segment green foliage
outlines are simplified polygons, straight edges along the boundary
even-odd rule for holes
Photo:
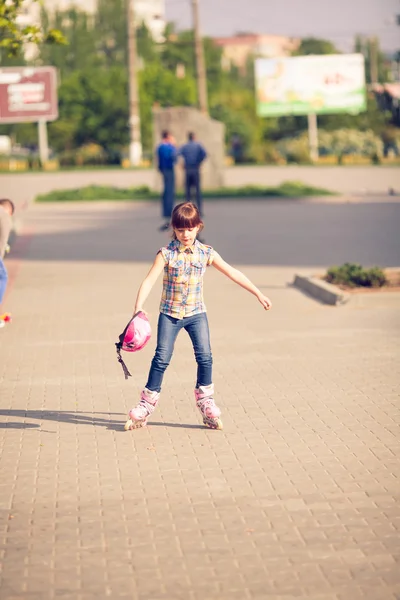
[[[77,151],[67,151],[60,154],[59,159],[60,166],[69,166],[73,165],[84,166],[94,166],[105,165],[107,162],[107,154],[103,147],[95,143],[92,143],[81,146]]]
[[[81,201],[118,200],[151,200],[149,199],[159,200],[159,194],[153,192],[146,186],[142,186],[128,189],[102,186],[89,186],[84,188],[68,190],[58,190],[42,195],[37,196],[35,201],[40,202]],[[236,188],[222,188],[214,190],[205,190],[203,194],[205,198],[218,199],[233,199],[273,197],[291,198],[318,195],[329,195],[333,193],[326,190],[311,187],[300,182],[285,182],[281,186],[268,188],[255,186],[247,186]],[[176,197],[181,198],[184,194],[178,193]]]
[[[225,124],[225,132],[226,142],[229,146],[233,136],[238,135],[241,139],[243,151],[243,156],[246,162],[264,162],[263,151],[264,153],[264,133],[267,126],[268,128],[268,122],[257,116],[255,108],[255,97],[253,91],[234,84],[228,81],[223,88],[215,90],[210,96],[210,115],[215,119],[221,121]]]
[[[310,55],[320,55],[339,54],[340,52],[334,45],[333,43],[327,40],[316,38],[310,37],[302,39],[299,48],[295,51],[293,53],[294,56]]]
[[[371,84],[371,61],[374,60],[374,53],[376,57],[377,77],[377,81],[383,83],[390,81],[390,70],[384,55],[380,48],[379,42],[377,38],[365,38],[361,36],[356,36],[354,50],[359,53],[363,54],[365,61],[366,82]]]
[[[384,271],[379,267],[374,267],[367,269],[356,263],[346,263],[341,266],[336,266],[329,268],[324,278],[328,282],[338,285],[342,285],[353,288],[356,287],[369,287],[376,288],[381,287],[388,283]]]
[[[128,131],[127,127],[128,111],[126,96],[127,81],[125,70],[119,67],[115,67],[104,71],[94,70],[76,71],[64,79],[59,90],[59,110],[60,118],[49,126],[49,137],[52,147],[59,151],[79,147],[92,142],[100,145],[104,148],[112,148],[128,142]]]
[[[94,20],[94,29],[96,44],[96,51],[99,55],[101,59],[101,63],[108,67],[111,67],[120,64],[127,65],[127,25],[126,0],[98,0],[97,10]]]
[[[98,0],[97,11],[92,16],[76,8],[52,11],[42,10],[41,31],[62,31],[68,45],[52,44],[40,44],[36,63],[56,66],[60,73],[59,102],[59,119],[49,125],[49,141],[63,165],[75,165],[78,155],[88,161],[85,152],[77,155],[75,149],[93,144],[102,148],[102,158],[108,162],[110,156],[121,155],[129,140],[128,119],[129,109],[128,104],[126,0]],[[293,116],[263,119],[256,115],[254,91],[254,58],[249,56],[245,73],[234,67],[225,72],[221,67],[222,49],[216,46],[210,38],[203,38],[206,63],[210,116],[225,123],[226,143],[229,151],[233,136],[239,136],[242,146],[242,162],[280,164],[285,161],[303,164],[310,162],[306,132],[307,118]],[[165,107],[178,105],[195,106],[197,102],[195,56],[192,30],[177,32],[171,24],[166,26],[164,43],[155,43],[145,25],[141,24],[137,29],[138,70],[142,144],[146,154],[153,154],[152,110],[156,106]],[[318,117],[320,130],[334,131],[355,129],[380,135],[387,125],[388,116],[378,110],[375,100],[370,97],[367,112],[360,115],[332,115]],[[37,133],[34,124],[1,126],[0,132],[12,136],[21,144],[35,144]],[[314,38],[305,38],[295,54],[329,54],[338,51],[331,42]],[[0,63],[7,64],[15,60],[4,56],[0,48]],[[12,10],[20,11],[22,0],[12,2]],[[5,0],[0,0],[0,18]],[[53,35],[53,41],[57,41],[57,35]]]
[[[303,133],[295,137],[281,140],[276,144],[276,148],[288,163],[301,164],[309,164],[311,161],[310,155],[308,133]]]
[[[152,133],[152,109],[155,104],[162,107],[171,106],[190,106],[195,104],[196,100],[196,89],[194,79],[187,77],[180,79],[176,79],[174,73],[163,68],[161,64],[152,63],[144,70],[139,73],[139,93],[141,112],[141,117],[142,139],[143,147],[151,151],[153,146]]]
[[[339,160],[346,155],[353,155],[367,157],[379,163],[383,155],[383,145],[381,136],[377,136],[372,130],[360,131],[356,129],[338,129],[331,131],[327,131],[320,129],[318,135],[320,157],[332,155],[338,157]],[[311,161],[309,151],[309,141],[307,131],[293,137],[280,139],[274,145],[275,151],[289,163],[302,164],[309,164]]]
[[[124,0],[99,0],[97,13],[92,17],[77,9],[55,12],[51,17],[44,11],[42,17],[44,21],[58,27],[62,26],[69,44],[66,48],[41,48],[41,60],[47,64],[54,64],[61,72],[61,85],[59,89],[59,119],[49,125],[49,137],[51,145],[55,150],[63,153],[60,157],[62,164],[75,164],[75,157],[68,150],[87,144],[97,143],[107,150],[121,150],[129,142],[128,118],[127,43],[126,20],[126,5]],[[193,77],[187,76],[182,79],[177,79],[174,72],[163,64],[157,44],[153,41],[146,26],[142,24],[137,31],[137,46],[140,64],[144,67],[139,71],[139,86],[142,142],[145,151],[151,152],[153,147],[152,130],[152,107],[156,104],[162,107],[178,105],[194,105],[196,101],[196,86]]]
[[[372,94],[367,94],[367,111],[354,115],[349,114],[325,115],[318,116],[318,124],[320,128],[328,130],[345,129],[356,129],[362,131],[366,131],[371,130],[379,135],[389,122],[391,118],[390,112],[385,112],[380,110],[375,98]]]
[[[348,154],[353,154],[370,157],[375,156],[381,157],[383,152],[383,145],[380,137],[376,136],[373,131],[359,131],[355,129],[338,129],[331,132],[319,131],[319,145],[324,154],[333,154],[339,157]]]
[[[151,33],[144,22],[137,29],[136,35],[137,41],[137,52],[142,61],[144,65],[154,62],[158,62],[158,54],[159,50],[152,37]]]
[[[162,46],[160,60],[164,67],[174,73],[177,71],[177,67],[183,65],[186,75],[195,79],[196,71],[196,67],[194,47],[194,36],[192,30],[184,31],[176,33],[174,27],[170,25],[166,31],[166,41]],[[222,49],[216,46],[211,38],[205,37],[203,43],[208,89],[209,93],[216,89],[219,89],[226,79],[221,68]]]
[[[78,189],[64,190],[60,190],[37,196],[35,201],[40,202],[80,201],[115,200],[121,200],[148,199],[151,195],[150,189],[146,186],[142,186],[128,189],[103,186],[94,186],[94,185]]]
[[[93,26],[93,20],[91,16],[82,11],[73,8],[65,11],[57,10],[50,14],[44,9],[41,15],[43,27],[52,27],[60,29],[62,28],[67,44],[63,46],[44,46],[40,48],[40,59],[42,63],[54,66],[59,70],[61,77],[61,81],[66,76],[75,71],[83,69],[95,68],[99,66],[101,61],[96,51],[96,35]]]
[[[18,17],[22,14],[23,8],[24,0],[13,0],[9,2],[5,0],[0,0],[0,47],[4,48],[8,56],[18,56],[21,52],[25,44],[63,44],[67,42],[60,30],[52,29],[45,30],[38,26],[34,25],[29,25],[21,26],[18,22]],[[39,0],[31,0],[36,3]]]

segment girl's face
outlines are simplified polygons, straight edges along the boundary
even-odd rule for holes
[[[179,242],[185,246],[190,247],[194,243],[197,234],[199,230],[199,226],[195,226],[197,227],[182,229],[174,229],[175,235]]]

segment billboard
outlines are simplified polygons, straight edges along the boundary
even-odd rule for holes
[[[51,121],[57,119],[58,115],[57,84],[57,73],[54,67],[5,67],[0,69],[0,123],[36,122],[40,120]]]
[[[257,112],[259,116],[305,115],[310,114],[357,113],[366,110],[366,92],[364,58],[362,54],[345,54],[341,55],[317,55],[285,58],[263,59],[257,59],[255,63],[256,98]]]

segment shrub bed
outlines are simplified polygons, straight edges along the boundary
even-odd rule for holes
[[[35,201],[40,202],[83,201],[118,200],[160,200],[160,193],[156,193],[146,186],[131,188],[121,188],[105,186],[88,186],[77,189],[72,189],[56,190],[49,193],[37,196]],[[205,190],[202,197],[213,199],[232,199],[274,197],[289,198],[333,195],[334,192],[321,188],[316,188],[300,182],[292,181],[287,181],[277,187],[268,187],[248,186],[233,188],[221,188],[214,190]],[[176,194],[177,199],[182,199],[185,197],[181,191]]]
[[[339,286],[351,288],[360,287],[379,288],[388,284],[387,278],[382,268],[376,266],[369,268],[365,268],[356,263],[346,263],[340,266],[334,266],[329,268],[323,279],[328,282]]]

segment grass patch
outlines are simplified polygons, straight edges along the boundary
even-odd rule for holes
[[[152,191],[146,186],[141,186],[134,188],[123,188],[104,186],[97,186],[93,185],[75,189],[69,189],[57,190],[44,194],[36,196],[35,202],[61,202],[78,201],[121,200],[125,201],[130,200],[143,200],[152,199]]]
[[[160,194],[151,190],[148,186],[143,186],[132,188],[121,188],[105,186],[93,186],[95,185],[76,189],[57,190],[46,194],[38,195],[35,199],[36,202],[58,202],[81,201],[107,201],[160,200]],[[249,186],[230,188],[221,188],[214,190],[205,190],[202,197],[211,199],[238,198],[257,198],[272,197],[291,198],[312,196],[333,195],[333,192],[322,188],[317,188],[306,185],[300,182],[292,182],[288,181],[277,187],[269,187]],[[175,195],[177,199],[184,199],[183,192],[179,192]]]

